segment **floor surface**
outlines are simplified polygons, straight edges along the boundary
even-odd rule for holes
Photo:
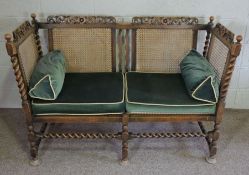
[[[113,175],[130,175],[128,174],[136,175],[167,174],[192,175],[196,174],[201,175],[211,175],[215,174],[222,175],[245,175],[249,174],[249,110],[226,110],[224,120],[221,126],[221,137],[218,144],[218,156],[216,165],[208,164],[204,159],[208,152],[207,145],[204,138],[176,139],[134,139],[129,141],[129,163],[125,166],[120,166],[121,148],[121,140],[44,140],[41,145],[39,155],[42,162],[40,166],[36,167],[29,166],[29,153],[26,132],[26,128],[23,115],[20,109],[0,109],[0,174],[5,175],[9,174],[14,175],[34,175],[39,174],[44,175],[48,174],[53,175],[57,175],[70,174],[75,175],[79,174],[86,175],[90,174]],[[198,131],[198,126],[194,123],[186,123],[182,124],[176,123],[149,123],[145,124],[137,123],[133,123],[129,125],[130,131],[141,131],[145,132],[158,130],[159,131]],[[122,130],[120,124],[108,123],[110,124],[96,124],[66,125],[56,124],[53,129],[57,129],[61,130],[68,129],[82,131],[105,131],[109,132]]]

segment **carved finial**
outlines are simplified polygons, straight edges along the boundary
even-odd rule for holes
[[[13,56],[15,53],[16,55],[16,48],[13,43],[12,40],[12,35],[8,33],[6,34],[5,35],[6,43],[6,47],[8,55]]]
[[[240,43],[242,41],[243,37],[241,35],[237,35],[236,37],[237,43]]]
[[[34,13],[33,14],[32,12],[31,17],[34,21],[36,17],[36,14]]]
[[[214,16],[210,16],[209,19],[211,23],[214,21]]]
[[[10,42],[12,38],[12,35],[8,33],[6,34],[5,35],[5,39],[8,41],[6,42]]]
[[[240,43],[242,40],[242,36],[241,35],[237,35],[236,38],[237,42],[232,45],[231,54],[231,55],[235,57],[239,56],[241,49],[241,43]]]

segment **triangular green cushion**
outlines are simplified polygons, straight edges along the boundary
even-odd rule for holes
[[[192,94],[192,97],[198,100],[210,102],[216,103],[217,101],[216,92],[214,88],[213,89],[212,80],[212,76],[210,76],[206,78],[195,90]]]
[[[220,84],[218,77],[214,68],[208,61],[208,60],[195,50],[191,50],[184,58],[180,64],[181,74],[184,80],[185,85],[188,92],[191,97],[197,100],[202,101],[213,103],[217,103],[219,94],[219,82]]]
[[[31,78],[29,84],[30,92],[29,90],[29,95],[33,98],[35,98],[45,100],[55,100],[59,94],[62,88],[64,80],[65,74],[65,60],[63,55],[59,50],[55,50],[55,51],[50,52],[39,60],[31,76]]]

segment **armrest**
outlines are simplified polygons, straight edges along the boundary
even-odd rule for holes
[[[28,89],[29,79],[33,70],[34,67],[40,54],[39,50],[40,50],[37,35],[36,31],[33,25],[30,24],[30,22],[26,21],[20,25],[13,33],[13,39],[11,34],[7,34],[5,35],[6,43],[6,48],[11,60],[14,72],[21,97],[24,111],[29,115],[25,115],[27,116],[31,116],[31,111],[30,102],[28,94]]]
[[[235,64],[237,56],[240,54],[241,46],[240,41],[241,43],[242,37],[240,35],[236,37],[237,42],[234,42],[234,34],[222,25],[219,23],[212,29],[211,34],[212,34],[208,51],[207,57],[210,63],[214,66],[221,81],[220,86],[220,99],[225,100],[226,95],[231,78]]]
[[[212,34],[208,51],[207,57],[209,61],[214,67],[215,68],[220,79],[220,89],[219,87],[220,92],[219,101],[218,101],[216,114],[217,114],[216,122],[218,122],[219,123],[222,119],[225,104],[225,100],[232,75],[236,61],[236,58],[239,56],[241,48],[241,44],[242,36],[238,35],[236,38],[236,42],[234,42],[234,34],[222,25],[218,23],[212,30],[211,33]]]

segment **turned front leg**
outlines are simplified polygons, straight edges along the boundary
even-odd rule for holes
[[[30,151],[31,159],[30,164],[34,166],[40,165],[39,164],[40,162],[38,158],[38,149],[37,140],[35,134],[34,127],[31,125],[29,125],[28,128],[28,138],[30,145]]]
[[[129,118],[127,114],[124,114],[122,118],[122,161],[123,163],[128,161],[128,139],[129,135],[128,130],[128,118]]]
[[[219,128],[220,125],[219,124],[215,124],[214,126],[214,130],[208,133],[209,146],[209,150],[210,154],[208,158],[207,159],[208,162],[213,164],[216,163],[217,146],[217,142],[219,138],[220,133]]]

